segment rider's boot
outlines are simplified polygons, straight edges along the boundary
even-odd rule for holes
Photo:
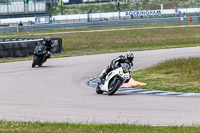
[[[105,72],[101,75],[100,80],[100,84],[104,84],[105,82],[105,78],[107,74]]]

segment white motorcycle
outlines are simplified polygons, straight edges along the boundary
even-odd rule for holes
[[[107,92],[109,96],[110,95],[113,95],[123,83],[127,83],[131,77],[131,73],[130,68],[132,67],[128,64],[126,63],[121,63],[121,67],[118,68],[113,70],[114,71],[109,72],[105,78],[104,83],[102,84],[99,82],[96,89],[96,93],[98,94],[102,94],[103,92]],[[104,69],[103,73],[105,71]]]

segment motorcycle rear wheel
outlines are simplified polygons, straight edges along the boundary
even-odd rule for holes
[[[110,83],[108,90],[108,95],[113,95],[118,89],[122,84],[122,81],[118,79],[117,80],[113,86],[112,87]],[[114,79],[113,78],[113,80],[114,80]],[[111,82],[112,82],[112,81],[111,80]]]

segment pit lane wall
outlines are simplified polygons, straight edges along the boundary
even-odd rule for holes
[[[43,41],[43,39],[37,39],[25,38],[9,39],[5,38],[7,39],[0,39],[0,58],[13,57],[25,57],[33,55],[35,46],[36,46],[42,43]],[[54,45],[53,52],[54,53],[59,53],[63,52],[62,39],[60,38],[52,38],[52,41]]]

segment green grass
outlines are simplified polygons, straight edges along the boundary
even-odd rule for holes
[[[5,63],[12,62],[23,61],[32,60],[32,58],[28,58],[30,57],[26,58],[11,58],[13,59],[9,58],[10,59],[4,58],[5,59],[0,59],[0,63]]]
[[[142,70],[137,71],[133,73],[133,77],[137,80],[140,80],[144,82],[148,82],[146,86],[139,86],[135,88],[139,88],[156,90],[160,90],[178,92],[200,93],[200,58],[196,57],[192,57],[194,58],[186,58],[171,60],[166,61],[156,66]]]
[[[72,33],[68,34],[68,33],[48,35],[38,35],[37,33],[46,33],[72,31],[92,30],[113,29],[110,27],[108,28],[95,28],[91,29],[67,30],[51,31],[29,32],[18,33],[6,34],[0,34],[3,35],[20,35],[15,37],[17,38],[21,37],[26,38],[40,38],[48,36],[55,38],[62,38],[63,45],[64,49],[64,52],[84,51],[93,50],[110,50],[113,52],[121,50],[142,50],[153,49],[170,48],[181,47],[196,46],[200,46],[200,28],[179,28],[167,29],[163,28],[155,29],[129,30],[111,31],[99,32],[77,33]],[[116,27],[119,29],[122,28],[143,27],[141,26],[124,26],[120,27]],[[27,35],[30,33],[35,33],[37,34],[31,35]],[[142,26],[145,27],[151,27],[149,26]]]
[[[130,28],[138,28],[151,27],[153,25],[139,26],[130,26],[112,27],[98,28],[80,29],[66,30],[44,31],[22,32],[16,33],[12,33],[0,34],[1,38],[5,38],[4,36],[8,36],[6,38],[42,38],[48,36],[55,38],[62,38],[63,46],[65,53],[61,57],[80,55],[84,55],[102,53],[116,52],[127,51],[133,51],[146,50],[155,49],[174,48],[183,47],[196,46],[200,46],[200,28],[177,28],[171,29],[161,28],[164,26],[178,26],[184,24],[172,24],[168,25],[154,25],[153,27],[160,27],[157,29],[147,29],[129,30],[111,31],[99,32],[77,33],[68,33],[48,35],[38,35],[38,33],[66,32],[75,31],[83,31],[100,30]],[[0,62],[20,61],[25,59],[0,59]]]
[[[162,127],[143,126],[129,125],[124,124],[120,125],[112,124],[107,125],[103,125],[99,124],[100,125],[90,124],[79,124],[59,123],[43,123],[35,122],[37,123],[25,122],[7,122],[1,121],[0,124],[0,132],[10,132],[14,133],[18,132],[21,133],[25,132],[42,133],[46,132],[57,133],[65,132],[70,133],[118,133],[186,133],[190,132],[191,133],[195,133],[200,132],[200,126],[196,126],[186,127],[182,126]]]
[[[63,14],[67,15],[72,14],[87,14],[87,13],[91,8],[92,12],[92,13],[111,12],[117,12],[118,10],[117,6],[117,2],[103,2],[99,3],[96,3],[82,4],[64,5],[63,8]],[[198,0],[182,0],[170,1],[152,0],[145,0],[143,1],[139,0],[139,10],[154,10],[162,8],[159,6],[162,4],[164,5],[164,9],[170,9],[170,7],[175,8],[197,8],[199,7],[198,2]],[[136,2],[138,1],[134,1],[130,2],[120,2],[120,8],[121,12],[128,11],[136,11]],[[57,14],[61,13],[61,6],[56,6],[48,9],[48,13],[54,15],[59,15]]]
[[[142,49],[160,47],[165,48],[176,47],[191,46],[195,46],[200,45],[200,30],[197,28],[176,28],[174,29],[164,29],[142,30],[120,31],[99,32],[87,33],[66,34],[56,35],[49,35],[54,38],[61,37],[63,41],[64,52],[68,52],[77,51],[92,50],[96,50],[125,49],[129,48],[134,49]],[[37,36],[38,38],[42,37],[46,37],[44,35],[42,36]],[[30,37],[32,36],[27,36]]]

